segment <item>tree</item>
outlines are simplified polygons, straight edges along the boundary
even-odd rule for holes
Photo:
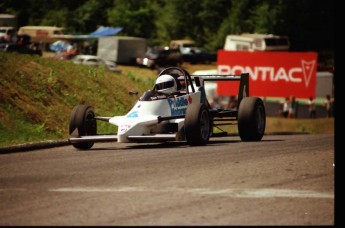
[[[67,31],[79,34],[89,33],[97,29],[99,25],[108,26],[123,27],[121,35],[135,36],[147,38],[150,45],[163,46],[168,45],[171,39],[191,39],[196,41],[197,45],[205,47],[209,51],[214,52],[223,48],[226,35],[230,34],[253,33],[269,33],[289,36],[292,51],[316,51],[320,53],[327,52],[329,57],[333,59],[334,41],[334,8],[335,0],[301,0],[297,1],[285,0],[168,0],[49,0],[0,0],[0,12],[15,14],[18,19],[18,26],[31,25],[52,25],[64,27]]]
[[[250,10],[250,14],[248,20],[247,18],[246,22],[250,29],[253,33],[267,34],[271,34],[275,33],[275,28],[278,21],[281,16],[283,8],[282,5],[283,5],[281,0],[273,1],[265,0],[255,6]]]
[[[69,18],[71,22],[69,24],[70,28],[73,29],[78,28],[78,30],[74,30],[75,32],[82,33],[89,33],[95,31],[100,25],[106,26],[110,25],[107,22],[108,17],[107,12],[108,9],[113,7],[113,2],[108,0],[101,0],[103,1],[95,0],[89,0],[84,3],[80,5],[75,11],[71,12],[70,18]]]
[[[249,26],[247,26],[246,20],[249,14],[250,4],[250,0],[244,0],[240,1],[232,0],[228,3],[230,4],[230,9],[229,14],[225,17],[220,26],[217,33],[218,34],[215,39],[213,43],[213,47],[217,49],[221,49],[223,48],[226,36],[230,34],[240,34],[244,32],[252,32],[249,30]]]
[[[199,42],[201,46],[205,47],[209,52],[215,52],[219,49],[223,47],[224,43],[224,37],[218,33],[220,27],[227,15],[229,15],[231,8],[231,3],[227,0],[203,0],[202,3],[202,11],[199,12],[198,16],[202,24],[202,34],[197,37]]]
[[[123,27],[122,35],[136,36],[146,38],[150,38],[152,34],[155,30],[155,26],[154,22],[155,16],[153,11],[149,6],[150,4],[150,0],[143,0],[139,1],[135,0],[125,0],[127,1],[119,0],[114,0],[114,7],[108,11],[108,21],[112,26],[116,26]]]

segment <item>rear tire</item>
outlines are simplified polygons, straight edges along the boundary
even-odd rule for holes
[[[205,145],[209,140],[209,139],[211,132],[211,125],[210,116],[208,110],[204,104],[199,104],[193,108],[192,109],[190,105],[187,109],[185,119],[185,125],[184,123],[185,130],[186,140],[188,144],[192,146]]]
[[[260,98],[256,97],[246,97],[241,100],[239,107],[238,116],[238,129],[239,135],[242,141],[260,141],[263,136],[265,131],[266,117],[265,108],[263,102]]]
[[[83,105],[79,105],[74,107],[71,114],[69,126],[69,133],[71,136],[73,132],[75,134],[77,135],[73,135],[74,136],[78,137],[90,135],[96,135],[97,131],[97,125],[94,112],[91,106]],[[79,149],[84,150],[90,149],[93,146],[94,142],[84,142],[82,143],[76,143],[72,144],[75,148]],[[75,130],[77,130],[77,134],[75,132]]]

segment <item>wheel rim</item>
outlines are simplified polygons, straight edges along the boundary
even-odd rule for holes
[[[262,106],[259,106],[257,110],[256,121],[257,125],[257,129],[259,133],[262,133],[264,131],[265,125],[264,110]]]
[[[200,125],[201,137],[205,140],[207,140],[209,136],[210,128],[209,120],[207,111],[205,110],[203,111],[202,111],[200,119]]]
[[[92,135],[96,133],[95,131],[96,127],[95,119],[94,118],[94,114],[92,112],[88,112],[85,118],[85,120],[86,132],[84,132],[88,135]]]

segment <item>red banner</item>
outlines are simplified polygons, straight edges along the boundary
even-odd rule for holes
[[[294,96],[298,98],[308,98],[311,96],[315,97],[316,86],[317,52],[260,52],[232,51],[218,50],[218,55],[217,66],[219,74],[234,74],[249,73],[250,78],[249,87],[250,96],[271,97],[281,97]],[[238,83],[228,82],[218,82],[217,89],[218,96],[238,95]]]

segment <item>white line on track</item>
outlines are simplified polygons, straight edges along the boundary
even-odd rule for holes
[[[167,188],[157,189],[141,187],[124,187],[112,188],[78,187],[71,188],[63,188],[51,189],[48,191],[59,192],[98,192],[102,193],[113,192],[113,193],[120,192],[147,192],[170,193],[185,193],[205,195],[216,195],[235,198],[272,198],[276,197],[293,198],[325,198],[334,199],[334,194],[318,192],[306,190],[280,189],[273,189],[269,188],[259,189],[220,189],[198,188]]]
[[[7,189],[0,189],[0,192],[13,191],[18,191],[23,192],[27,190],[23,188],[9,188]]]

